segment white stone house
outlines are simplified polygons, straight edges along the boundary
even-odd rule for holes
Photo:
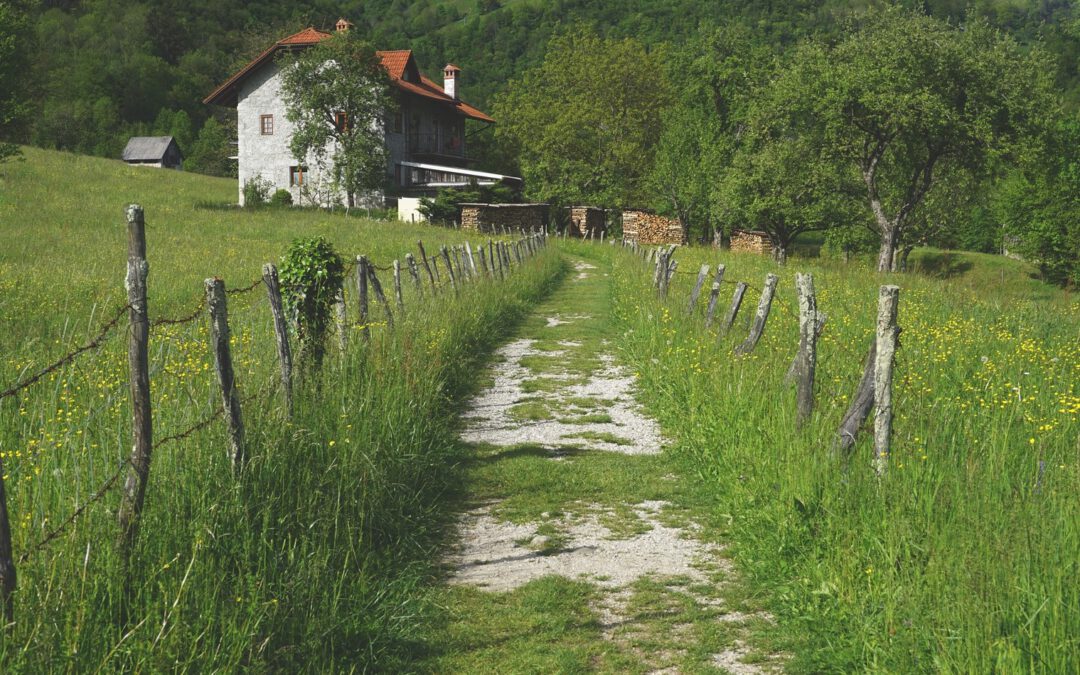
[[[431,196],[440,187],[465,184],[472,180],[489,184],[500,181],[520,183],[519,178],[469,170],[465,132],[467,119],[491,125],[494,119],[460,99],[457,94],[461,70],[452,64],[446,65],[442,87],[419,72],[411,50],[377,51],[389,75],[397,109],[382,125],[388,157],[386,194],[377,196],[392,206],[397,197]],[[239,201],[243,204],[243,187],[251,178],[260,177],[272,185],[272,190],[288,189],[297,203],[301,203],[302,192],[317,194],[316,201],[322,205],[342,202],[342,195],[330,195],[324,188],[329,177],[317,175],[317,169],[296,161],[289,148],[293,127],[287,119],[279,69],[275,59],[281,52],[308,48],[332,36],[310,27],[276,42],[205,98],[204,103],[233,107],[237,110],[238,184]],[[349,30],[348,22],[339,20],[337,30]]]

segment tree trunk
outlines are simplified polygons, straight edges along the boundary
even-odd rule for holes
[[[908,258],[914,247],[913,245],[907,245],[898,248],[894,253],[894,261],[893,270],[896,271],[906,272],[908,269]]]
[[[899,237],[899,227],[897,223],[893,222],[887,222],[881,225],[881,242],[879,252],[877,271],[884,272],[895,271],[895,254]]]
[[[784,245],[778,245],[774,244],[772,248],[772,256],[775,262],[780,265],[785,265],[787,260],[787,247]]]

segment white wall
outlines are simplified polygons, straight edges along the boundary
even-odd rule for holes
[[[420,198],[404,197],[398,197],[398,219],[407,222],[426,222],[426,218],[419,212]]]

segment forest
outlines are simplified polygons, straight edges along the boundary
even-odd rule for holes
[[[650,114],[633,130],[642,143],[608,143],[612,157],[621,152],[638,160],[600,172],[621,171],[619,188],[540,193],[541,181],[533,181],[528,197],[556,201],[583,199],[618,209],[630,200],[679,217],[696,238],[708,238],[713,231],[763,217],[759,204],[739,204],[739,195],[760,194],[765,185],[723,183],[708,163],[742,162],[745,176],[770,176],[768,162],[784,167],[784,158],[757,149],[698,158],[691,172],[685,159],[703,146],[723,145],[750,121],[738,117],[754,110],[762,123],[761,98],[739,109],[757,82],[789,69],[793,55],[808,44],[837,45],[863,17],[893,3],[955,29],[974,20],[1011,40],[1018,54],[1035,54],[1054,96],[1043,112],[1057,125],[1054,134],[1043,134],[1048,160],[1035,171],[1001,158],[977,176],[967,170],[935,175],[936,186],[919,205],[939,223],[913,242],[986,251],[1007,249],[1005,225],[1027,231],[1035,220],[1045,232],[1027,253],[1062,259],[1045,271],[1060,281],[1075,280],[1076,233],[1061,224],[1075,206],[1057,197],[1075,170],[1068,153],[1078,129],[1075,112],[1080,101],[1080,16],[1067,0],[1020,2],[1005,0],[900,2],[809,0],[794,2],[631,0],[619,3],[584,0],[456,0],[408,2],[398,0],[292,3],[276,0],[260,3],[159,0],[5,0],[0,3],[0,141],[116,158],[130,135],[174,135],[185,154],[187,170],[216,175],[233,175],[232,111],[205,106],[200,100],[226,77],[275,40],[308,25],[327,28],[340,16],[348,17],[377,49],[413,48],[425,72],[435,73],[450,60],[464,68],[463,99],[519,120],[524,108],[511,104],[538,93],[528,85],[555,49],[614,49],[648,60],[649,68],[634,73]],[[469,132],[472,152],[486,169],[530,177],[529,150],[516,141],[522,134],[501,125]],[[868,247],[858,229],[830,233],[832,247],[846,254]],[[784,243],[810,229],[804,221],[850,215],[820,212],[795,214],[802,225],[784,225]],[[723,71],[742,59],[747,67],[733,80]],[[631,166],[656,165],[649,175],[635,175]],[[574,34],[589,35],[596,40],[574,44]],[[567,64],[597,56],[577,53]],[[690,126],[699,136],[673,134]],[[704,115],[711,116],[703,125],[689,122]]]

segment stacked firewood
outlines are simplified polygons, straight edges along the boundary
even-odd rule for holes
[[[763,255],[771,254],[772,248],[767,233],[758,231],[736,230],[732,233],[730,245],[730,250],[734,252],[748,252]]]
[[[678,220],[664,217],[647,211],[637,210],[625,210],[623,214],[623,233],[624,239],[644,245],[674,244],[685,245],[687,241],[684,230]]]

